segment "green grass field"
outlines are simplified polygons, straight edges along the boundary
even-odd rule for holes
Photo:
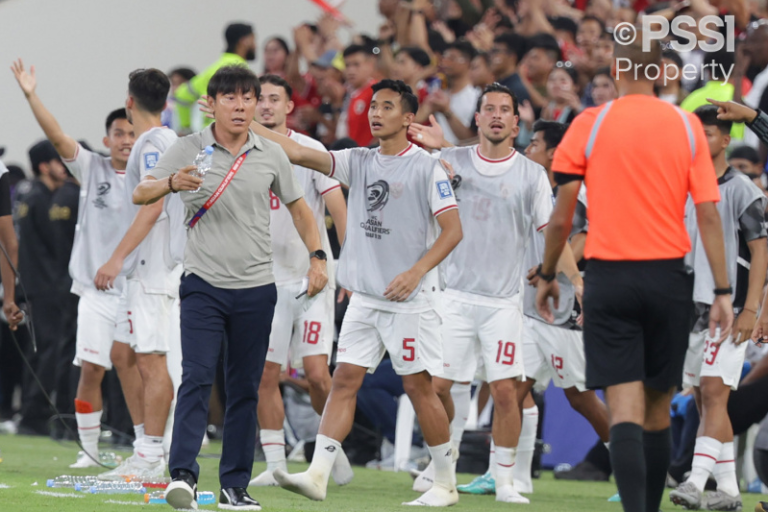
[[[163,510],[171,510],[167,505],[143,505],[143,497],[136,495],[88,495],[65,489],[50,489],[45,486],[46,480],[64,474],[89,474],[88,470],[70,470],[67,465],[74,461],[77,451],[75,443],[58,443],[48,439],[19,436],[0,436],[0,449],[3,459],[0,465],[0,512],[20,512],[54,511],[71,512],[89,511],[108,512],[132,509],[133,504]],[[356,468],[355,480],[343,489],[331,483],[326,502],[312,502],[278,488],[252,489],[253,494],[267,511],[344,511],[377,512],[398,509],[401,502],[413,499],[418,495],[410,490],[412,480],[407,474],[386,472]],[[495,503],[493,496],[463,496],[454,510],[479,511],[506,510],[513,507],[533,512],[578,512],[621,511],[620,504],[605,501],[616,492],[613,483],[587,483],[555,481],[551,472],[546,472],[541,480],[534,481],[535,490],[530,505],[514,505]],[[202,471],[199,486],[200,490],[218,492],[217,463],[221,444],[213,442],[200,459]],[[751,510],[757,501],[768,497],[755,495],[744,495],[744,510]],[[677,509],[665,498],[661,510],[668,511]],[[289,466],[290,471],[301,471],[307,465],[294,464]],[[254,465],[254,475],[264,469],[263,462]],[[472,475],[459,475],[459,483],[471,480]],[[215,509],[215,505],[200,508]]]

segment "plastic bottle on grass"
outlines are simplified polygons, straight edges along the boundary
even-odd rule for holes
[[[48,479],[46,485],[50,488],[76,488],[77,485],[84,485],[88,487],[95,484],[99,479],[95,476],[81,476],[63,475],[52,479]]]
[[[146,491],[145,487],[139,482],[111,482],[107,481],[101,482],[101,481],[89,487],[88,491],[92,494],[144,494]]]
[[[148,504],[167,504],[164,494],[164,491],[156,491],[144,495],[144,501]],[[214,493],[209,491],[205,491],[203,492],[198,492],[196,500],[198,505],[211,505],[216,503],[216,497]]]

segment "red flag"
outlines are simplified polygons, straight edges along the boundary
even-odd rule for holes
[[[310,0],[326,12],[330,14],[334,17],[341,21],[346,21],[345,17],[337,8],[330,4],[325,0]]]

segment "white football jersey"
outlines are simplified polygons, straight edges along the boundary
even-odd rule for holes
[[[147,236],[125,261],[123,272],[127,277],[141,281],[145,293],[175,296],[178,292],[177,280],[171,273],[172,269],[183,261],[184,248],[186,243],[185,209],[179,195],[187,192],[181,192],[165,196],[162,212]],[[156,126],[138,137],[132,149],[126,168],[126,194],[131,205],[133,192],[138,184],[157,163],[162,155],[179,138],[171,129]],[[135,205],[130,216],[132,221],[141,206]]]
[[[545,171],[542,167],[515,151],[508,157],[498,160],[487,159],[479,153],[479,145],[443,149],[440,156],[452,165],[455,173],[462,177],[456,193],[464,238],[444,261],[447,287],[452,290],[498,299],[512,298],[520,292],[521,279],[525,276],[524,257],[531,229],[539,231],[548,223],[553,207],[552,190]]]
[[[425,151],[411,144],[398,155],[382,155],[378,148],[357,148],[330,152],[332,159],[332,171],[330,176],[349,186],[347,231],[339,262],[338,279],[340,285],[358,294],[366,307],[396,312],[414,312],[435,309],[441,286],[437,267],[429,272],[405,302],[390,302],[383,297],[386,288],[396,276],[410,269],[429,250],[439,234],[439,226],[435,217],[457,207],[450,181],[441,164]]]
[[[78,143],[74,159],[64,160],[64,164],[81,185],[80,191],[77,226],[69,266],[69,273],[73,280],[72,293],[83,295],[85,289],[95,289],[94,281],[98,269],[108,261],[125,233],[130,221],[130,217],[125,190],[125,171],[117,171],[112,165],[111,158],[86,150]],[[119,276],[115,281],[114,288],[105,293],[120,295],[126,280]]]
[[[294,283],[300,283],[309,270],[310,263],[307,249],[297,231],[290,213],[285,205],[280,202],[276,195],[270,192],[270,204],[271,208],[270,227],[273,255],[273,270],[276,286],[282,286]],[[334,266],[325,220],[325,207],[324,195],[341,187],[339,182],[313,170],[294,165],[294,172],[304,191],[304,197],[316,220],[321,239],[322,247],[330,259],[327,263],[328,287],[335,290]],[[322,151],[326,151],[322,143],[305,135],[289,130],[288,136],[293,140],[305,146]]]

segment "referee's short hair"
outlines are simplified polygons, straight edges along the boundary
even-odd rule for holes
[[[486,94],[491,93],[497,92],[507,94],[511,97],[513,105],[513,109],[514,115],[519,115],[518,105],[518,101],[514,93],[507,87],[497,82],[495,82],[486,86],[478,98],[476,106],[476,113],[480,113],[483,98]]]
[[[286,94],[287,100],[290,101],[293,93],[292,87],[290,85],[285,79],[277,75],[273,74],[266,74],[259,77],[259,81],[260,85],[267,83],[283,88]]]
[[[401,96],[401,107],[404,113],[411,113],[415,114],[419,108],[418,99],[410,87],[401,80],[384,79],[371,86],[374,93],[385,89],[393,91]]]
[[[555,121],[548,121],[540,119],[533,124],[532,133],[541,132],[546,148],[547,149],[554,149],[559,145],[567,130],[569,125]]]
[[[139,69],[135,70],[129,74],[129,79],[128,92],[141,110],[154,114],[158,114],[164,110],[170,88],[170,81],[166,75],[160,70],[153,68],[147,69]]]
[[[729,121],[718,119],[718,107],[710,104],[701,106],[695,109],[694,113],[700,120],[703,126],[714,126],[718,128],[723,135],[729,135],[732,128],[732,121]]]
[[[219,68],[212,77],[207,86],[207,95],[214,99],[220,94],[227,94],[253,92],[257,99],[260,94],[260,84],[256,75],[244,65],[230,65]]]

